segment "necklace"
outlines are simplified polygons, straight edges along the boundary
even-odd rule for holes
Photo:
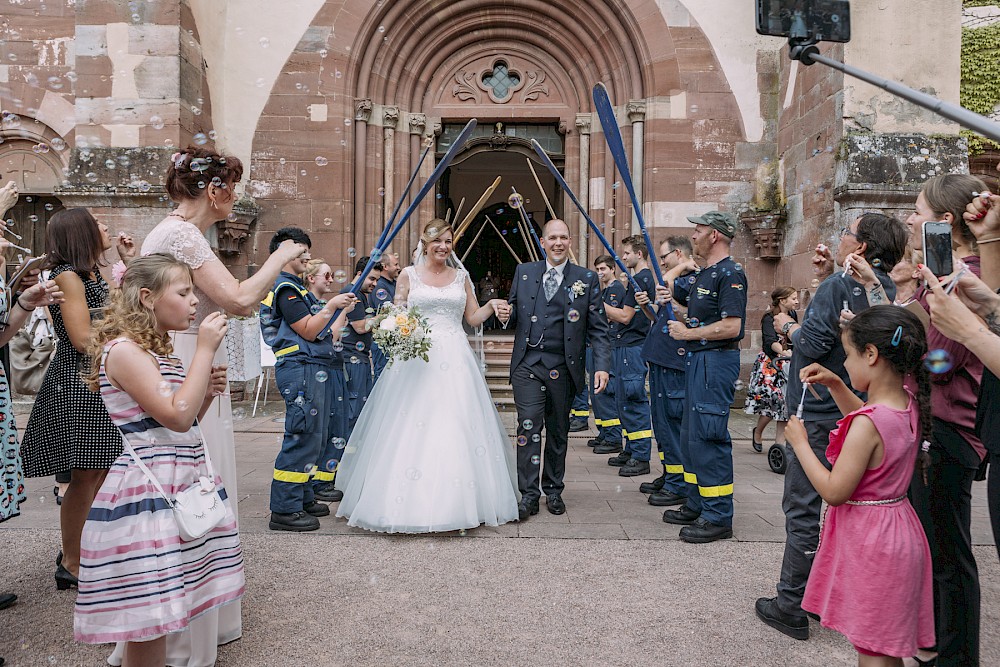
[[[188,221],[187,217],[175,211],[170,212],[167,217],[176,217],[184,221]]]

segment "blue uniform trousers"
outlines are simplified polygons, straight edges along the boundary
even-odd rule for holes
[[[622,444],[622,433],[621,422],[618,418],[614,394],[614,373],[613,368],[609,374],[609,381],[604,391],[598,394],[594,394],[593,383],[594,370],[591,350],[588,346],[586,353],[586,359],[589,381],[590,402],[593,407],[595,423],[598,429],[597,439],[602,443]]]
[[[733,401],[740,363],[739,350],[716,350],[688,352],[686,358],[685,407],[681,430],[682,456],[687,493],[687,507],[715,525],[731,527],[733,514],[733,475],[732,444],[728,428],[729,411]]]
[[[631,454],[632,458],[641,461],[650,461],[652,432],[649,401],[646,391],[646,379],[647,367],[641,356],[642,345],[615,348],[612,348],[612,364],[614,372],[616,411],[621,423],[622,432],[626,438],[625,451]]]
[[[588,387],[584,387],[580,391],[574,398],[571,408],[570,415],[571,419],[582,419],[589,420],[590,415],[589,402],[589,391]]]
[[[313,489],[318,489],[334,483],[336,471],[345,449],[347,440],[349,404],[345,374],[343,369],[329,369],[327,378],[329,416],[324,434],[324,442],[317,464],[317,470],[313,477]]]
[[[367,400],[373,385],[371,359],[366,355],[345,355],[344,364],[349,402],[348,425],[346,438],[349,439],[355,425]]]
[[[286,404],[283,442],[275,462],[270,497],[270,508],[272,512],[288,514],[300,511],[314,500],[313,488],[310,482],[317,471],[317,463],[324,448],[329,414],[329,401],[332,390],[329,380],[323,382],[317,379],[317,374],[329,373],[329,365],[303,358],[282,360],[275,367],[276,384]]]
[[[683,476],[684,470],[681,453],[681,429],[684,412],[685,394],[685,372],[649,363],[649,379],[652,426],[661,462],[664,468],[664,489],[676,495],[687,495],[687,490]]]

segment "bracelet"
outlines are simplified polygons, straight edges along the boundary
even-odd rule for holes
[[[1000,241],[1000,236],[993,237],[984,239],[977,239],[977,244],[980,245],[996,242]]]
[[[15,301],[15,306],[19,307],[25,312],[30,314],[32,311],[32,309],[25,308],[20,302],[20,298],[18,297]]]

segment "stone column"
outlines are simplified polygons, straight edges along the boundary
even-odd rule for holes
[[[580,181],[578,192],[578,199],[584,206],[589,208],[590,151],[590,135],[592,118],[592,114],[577,114],[575,122],[579,135],[579,141],[580,163],[579,167]],[[578,263],[582,266],[588,266],[587,252],[588,248],[587,238],[589,229],[585,220],[580,215],[580,223],[578,233]]]
[[[642,100],[630,100],[626,106],[627,115],[632,127],[632,158],[631,173],[633,185],[635,189],[636,197],[641,207],[643,200],[644,122],[646,111],[646,102]],[[639,233],[638,215],[632,214],[632,234]],[[623,195],[628,196],[626,191]],[[656,260],[652,257],[651,262]]]
[[[371,116],[373,104],[371,99],[361,99],[355,101],[355,138],[354,181],[354,235],[355,240],[364,238],[366,193],[366,160],[367,126]]]
[[[394,106],[385,106],[383,110],[383,171],[384,177],[382,199],[382,216],[380,228],[386,224],[388,216],[395,201],[394,183],[395,175],[394,137],[399,117],[399,108]]]
[[[408,122],[410,139],[410,167],[407,179],[416,169],[420,156],[424,148],[424,144],[427,121],[426,115],[422,113],[410,113]],[[415,247],[412,241],[413,235],[412,229],[418,225],[408,225],[411,229],[409,236],[411,240],[406,248],[402,250],[396,249],[402,259],[409,257],[409,252]],[[407,197],[407,205],[412,197],[412,194]]]

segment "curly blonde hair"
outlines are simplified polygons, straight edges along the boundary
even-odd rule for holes
[[[157,332],[155,314],[141,302],[141,289],[149,289],[155,301],[161,296],[180,272],[193,283],[193,272],[188,265],[165,253],[155,253],[133,260],[129,265],[123,277],[121,288],[113,293],[110,304],[105,313],[104,319],[95,323],[94,330],[88,349],[91,365],[89,371],[84,374],[84,381],[91,390],[97,392],[100,386],[99,374],[103,359],[104,344],[116,338],[125,337],[156,355],[171,355],[173,350],[169,333]]]

